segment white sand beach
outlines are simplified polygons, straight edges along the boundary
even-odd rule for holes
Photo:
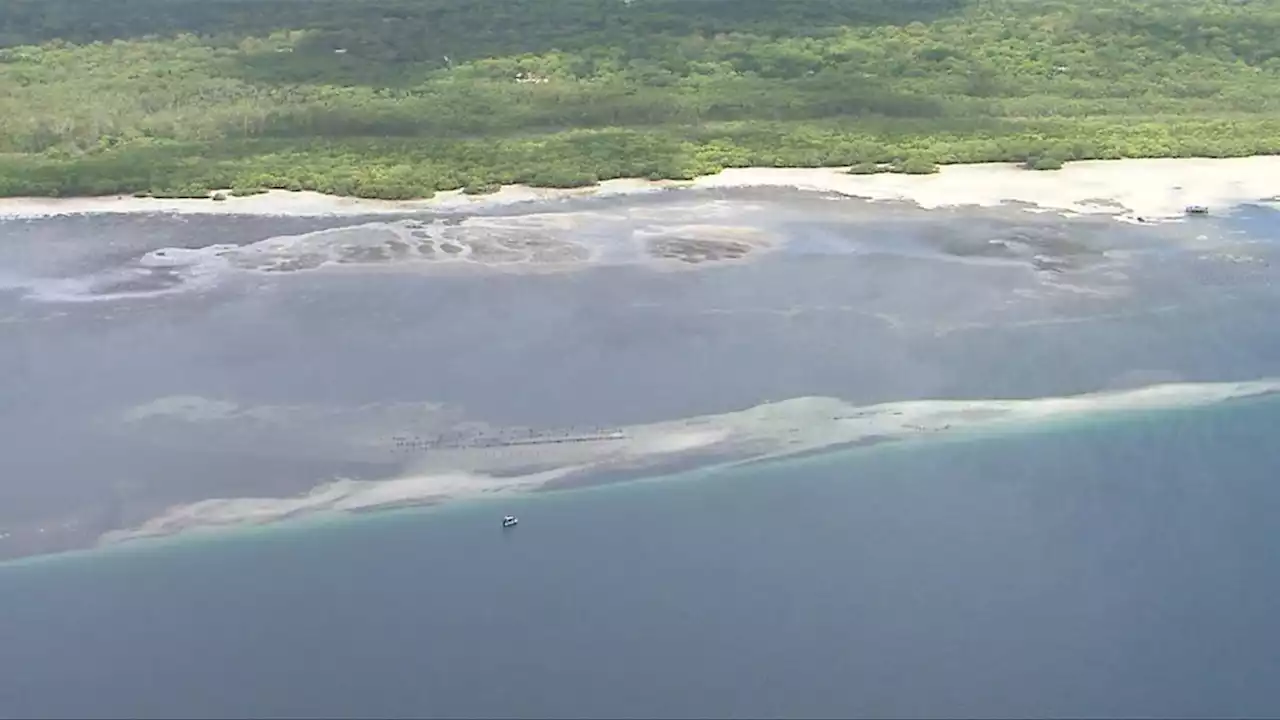
[[[470,196],[459,191],[443,192],[428,200],[386,201],[330,196],[312,192],[275,191],[223,200],[137,198],[124,196],[85,198],[0,198],[0,218],[31,218],[88,213],[138,213],[241,214],[271,216],[349,216],[490,206],[558,198],[635,194],[670,188],[784,187],[880,201],[905,201],[927,208],[963,206],[994,206],[1009,202],[1067,214],[1113,215],[1119,219],[1152,221],[1180,218],[1188,205],[1202,205],[1212,210],[1250,202],[1273,202],[1280,198],[1280,155],[1221,159],[1134,159],[1074,162],[1057,171],[1030,171],[1012,163],[949,165],[932,175],[849,175],[846,168],[739,168],[685,182],[618,179],[587,188],[553,189],[507,186],[490,195]]]

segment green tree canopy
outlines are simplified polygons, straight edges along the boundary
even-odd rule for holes
[[[219,0],[0,0],[0,194],[73,195],[127,193],[202,195],[216,188],[287,188],[386,198],[425,196],[449,188],[480,192],[511,181],[566,188],[618,177],[684,178],[741,166],[856,166],[857,171],[932,172],[938,163],[1009,161],[1044,170],[1080,158],[1267,155],[1280,149],[1280,0],[1187,0],[1174,4],[1129,0],[1084,0],[1072,4],[1016,0]]]

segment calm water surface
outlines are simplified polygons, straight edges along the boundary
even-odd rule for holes
[[[1061,425],[1015,436],[861,450],[724,472],[192,539],[0,566],[0,716],[416,716],[1260,716],[1280,713],[1280,627],[1271,610],[1280,575],[1274,559],[1280,401],[1265,399]],[[334,439],[332,424],[403,401],[445,402],[494,423],[644,423],[803,395],[833,395],[864,403],[932,397],[1037,397],[1173,381],[1240,381],[1280,375],[1275,213],[1263,208],[1159,230],[1002,211],[936,213],[744,194],[705,207],[784,234],[790,243],[765,261],[682,273],[627,265],[546,276],[328,272],[163,275],[137,266],[147,250],[240,244],[352,221],[81,217],[1,226],[0,524],[111,506],[99,521],[185,498],[298,492],[338,472],[377,478],[396,473],[395,461],[355,455]],[[290,433],[264,440],[175,428],[160,438],[104,430],[127,409],[170,395],[196,396],[294,415]],[[599,239],[669,209],[670,197],[557,206],[605,212],[581,231]],[[514,533],[495,527],[504,511],[522,517]]]
[[[544,495],[514,505],[524,520],[517,532],[501,533],[493,519],[511,503],[394,514],[326,528],[283,531],[116,556],[47,562],[5,571],[0,658],[8,678],[0,695],[6,715],[249,716],[955,716],[1269,716],[1279,707],[1280,635],[1271,598],[1280,585],[1274,557],[1280,403],[1255,401],[965,444],[847,454],[731,475]]]

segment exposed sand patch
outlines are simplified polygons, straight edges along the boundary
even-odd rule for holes
[[[308,191],[273,190],[255,195],[235,196],[224,190],[225,200],[181,198],[142,198],[121,195],[115,196],[64,198],[0,198],[0,218],[31,218],[90,213],[154,213],[280,216],[345,216],[403,214],[426,210],[443,210],[473,208],[576,197],[637,194],[686,185],[678,182],[621,179],[603,182],[596,186],[570,189],[536,188],[519,185],[505,186],[493,193],[482,195],[468,195],[459,190],[438,193],[429,199],[396,201],[337,196]]]
[[[1280,196],[1280,155],[1221,159],[1139,159],[1075,162],[1058,171],[1031,171],[1012,164],[948,165],[935,175],[919,176],[895,174],[848,175],[845,168],[733,168],[688,182],[621,179],[588,188],[548,189],[508,186],[491,195],[469,196],[457,191],[442,193],[428,200],[384,201],[328,196],[317,193],[277,191],[246,197],[229,197],[226,201],[116,197],[50,199],[44,198],[0,198],[0,218],[29,218],[82,213],[140,213],[145,212],[311,216],[395,214],[426,210],[463,209],[571,197],[621,195],[684,187],[703,188],[782,187],[840,194],[874,200],[909,201],[926,208],[972,205],[979,206],[1020,203],[1041,211],[1110,215],[1128,220],[1181,218],[1187,205],[1204,205],[1212,212],[1247,202],[1271,201]]]
[[[1038,208],[1077,214],[1113,215],[1125,219],[1168,219],[1184,217],[1187,206],[1199,205],[1220,211],[1242,203],[1270,200],[1280,194],[1280,155],[1222,159],[1144,159],[1074,162],[1057,171],[1032,171],[1010,164],[980,164],[947,166],[935,175],[916,176],[897,174],[854,176],[837,169],[732,169],[693,181],[695,187],[785,186],[805,190],[831,192],[877,200],[904,200],[926,208],[957,206],[991,206],[1006,203],[1024,203]]]
[[[411,504],[426,504],[496,493],[520,493],[545,487],[557,480],[588,471],[647,467],[681,457],[734,456],[741,462],[781,457],[862,441],[900,440],[943,432],[1008,428],[1105,413],[1176,408],[1210,404],[1230,399],[1280,392],[1280,377],[1250,382],[1220,383],[1174,383],[1072,396],[1016,400],[906,401],[859,407],[829,396],[797,398],[722,414],[701,416],[599,432],[597,437],[554,443],[510,443],[495,447],[458,447],[425,452],[403,477],[380,481],[339,480],[321,485],[300,497],[212,499],[174,507],[135,528],[111,532],[101,538],[102,543],[174,533],[193,527],[263,523],[308,513],[355,511]],[[307,412],[246,412],[216,401],[183,398],[154,402],[130,414],[133,421],[216,423],[235,416],[282,418]],[[420,415],[407,403],[392,413],[400,420],[440,416],[438,406],[424,405]],[[370,434],[347,441],[351,449],[368,448]],[[474,433],[494,430],[477,423],[454,423]],[[503,476],[498,475],[516,468],[540,468],[532,472]]]

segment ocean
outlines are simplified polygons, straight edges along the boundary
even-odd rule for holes
[[[1280,709],[1280,628],[1271,606],[1280,582],[1274,519],[1280,509],[1280,397],[1269,395],[1193,407],[1100,414],[822,453],[729,469],[704,469],[601,486],[467,499],[432,507],[303,520],[12,561],[0,567],[0,717],[1013,717],[1046,716],[1273,717]],[[1166,382],[1227,382],[1280,376],[1280,308],[1269,263],[1203,260],[1213,252],[1273,258],[1274,212],[1253,207],[1198,228],[1132,229],[1107,221],[1010,220],[1008,215],[970,216],[972,225],[1127,248],[1131,254],[1056,274],[1025,274],[1026,258],[936,261],[927,215],[887,210],[858,253],[832,260],[829,224],[791,227],[794,252],[735,269],[649,274],[628,270],[483,280],[487,292],[467,288],[471,278],[386,276],[373,291],[363,276],[299,277],[288,291],[255,275],[143,299],[88,301],[101,272],[77,254],[52,286],[12,256],[6,267],[28,273],[4,309],[23,353],[22,384],[0,384],[10,401],[1,465],[4,503],[27,514],[132,476],[164,501],[208,480],[295,463],[306,470],[376,460],[317,443],[324,422],[355,428],[351,413],[398,399],[448,399],[515,424],[544,411],[558,422],[633,423],[822,392],[862,403],[918,398],[1045,397]],[[43,398],[84,419],[178,393],[232,399],[290,419],[268,450],[219,424],[149,438],[97,434],[28,401],[24,427],[12,402]],[[120,221],[112,263],[135,256],[127,242],[147,220]],[[431,326],[388,297],[449,313],[453,322]],[[30,447],[56,426],[76,439],[59,453]],[[529,366],[504,370],[496,359],[519,351]],[[103,437],[126,444],[128,459],[106,452]],[[837,305],[868,307],[872,318],[836,313]],[[548,344],[552,328],[573,338],[557,350]],[[497,527],[504,512],[521,517],[513,531]],[[21,232],[69,235],[38,222]],[[226,485],[240,493],[257,475]],[[443,358],[426,344],[459,349]]]
[[[0,700],[5,716],[762,717],[1269,716],[1280,703],[1280,633],[1272,596],[1280,586],[1274,519],[1280,511],[1279,401],[1267,398],[966,441],[866,449],[731,472],[368,516],[316,526],[245,533],[114,554],[42,561],[3,571],[0,662],[7,673]],[[514,532],[499,531],[495,518],[506,510],[524,518]]]

